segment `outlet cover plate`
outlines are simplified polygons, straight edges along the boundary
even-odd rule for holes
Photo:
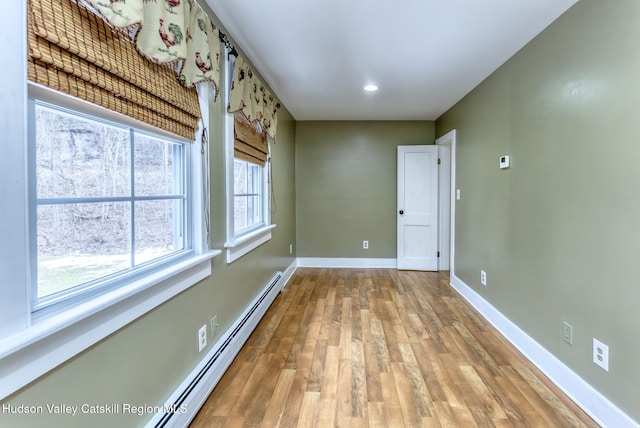
[[[483,270],[481,270],[481,285],[486,286],[487,286],[487,276],[485,271]]]
[[[573,329],[572,325],[566,322],[563,322],[563,341],[569,344],[569,345],[573,345]]]
[[[214,334],[217,329],[218,326],[217,315],[213,317],[212,317],[210,321],[210,338],[214,339],[213,338]]]
[[[198,334],[198,352],[200,352],[206,347],[207,343],[207,328],[206,324],[199,329]]]
[[[605,371],[609,371],[609,347],[595,338],[593,340],[593,362],[599,366]]]

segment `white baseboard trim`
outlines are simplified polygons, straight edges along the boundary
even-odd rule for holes
[[[188,426],[237,355],[277,296],[295,272],[296,265],[295,260],[283,273],[278,272],[266,283],[262,291],[247,307],[242,313],[174,392],[146,425],[147,428],[174,427],[184,427]]]
[[[340,268],[397,268],[397,259],[393,258],[311,258],[299,257],[297,260],[297,266],[302,267]]]
[[[297,261],[297,259],[294,259],[290,266],[286,268],[282,275],[282,279],[280,281],[280,291],[288,284],[291,278],[295,272],[298,266]]]
[[[451,279],[451,286],[466,300],[511,343],[530,361],[536,366],[557,386],[600,425],[604,427],[626,427],[640,428],[639,424],[621,410],[548,351],[534,340],[460,279],[452,274]]]

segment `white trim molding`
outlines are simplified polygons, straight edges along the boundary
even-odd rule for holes
[[[454,266],[455,258],[455,230],[456,208],[456,157],[457,135],[457,130],[453,129],[436,140],[434,144],[441,146],[448,146],[450,149],[449,159],[450,179],[450,199],[449,214],[450,218],[449,222],[450,226],[449,233],[449,264],[448,269],[451,273],[455,272]],[[441,203],[445,201],[438,201]]]
[[[640,425],[570,369],[552,354],[522,330],[471,288],[455,275],[451,275],[451,286],[466,300],[513,345],[532,363],[537,367],[557,386],[600,425],[604,427],[620,427],[639,428]]]
[[[342,268],[397,268],[397,259],[393,258],[309,258],[299,257],[297,260],[297,267]]]
[[[5,2],[0,18],[0,23],[6,42],[4,54],[3,75],[0,81],[0,98],[2,102],[2,114],[0,114],[0,129],[2,129],[4,143],[0,160],[0,178],[3,208],[0,212],[0,234],[3,242],[0,246],[0,274],[3,282],[0,288],[0,337],[18,333],[27,327],[29,322],[29,289],[24,285],[29,283],[29,267],[26,255],[29,250],[28,245],[29,215],[28,208],[27,157],[27,65],[26,18],[27,2]]]
[[[38,322],[21,332],[0,341],[0,400],[6,397],[163,303],[210,275],[212,270],[211,259],[221,253],[218,249],[182,262],[121,287]]]
[[[283,278],[281,281],[281,286],[280,290],[282,290],[287,283],[289,282],[296,270],[298,265],[297,263],[297,259],[294,259],[287,269],[283,272]]]
[[[272,225],[263,226],[256,230],[243,235],[236,239],[225,243],[224,245],[226,249],[227,257],[227,263],[231,263],[248,253],[259,246],[269,241],[272,237],[271,230],[275,228],[277,224],[270,224]]]

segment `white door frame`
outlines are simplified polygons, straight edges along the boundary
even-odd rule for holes
[[[440,173],[440,182],[443,182],[442,178],[443,174],[450,173],[450,187],[449,192],[443,191],[439,191],[439,203],[440,207],[439,211],[442,216],[444,206],[448,204],[450,208],[449,213],[449,223],[450,227],[448,232],[442,229],[447,222],[440,221],[439,240],[439,249],[449,247],[448,262],[448,267],[451,277],[454,277],[455,249],[455,212],[456,178],[456,130],[454,129],[437,139],[435,143],[439,146],[439,150],[447,150],[451,155],[445,158],[449,158],[449,165],[441,164]],[[438,270],[447,270],[446,261],[441,265],[442,257],[442,253],[439,261]]]
[[[450,212],[451,206],[450,202],[451,182],[451,149],[450,140],[437,144],[438,150],[438,173],[439,177],[438,190],[438,214],[439,218],[438,223],[438,271],[448,271],[450,266],[450,227],[451,217]]]

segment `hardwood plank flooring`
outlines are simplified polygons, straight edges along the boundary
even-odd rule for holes
[[[393,269],[322,269],[300,268],[276,300],[192,422],[191,427],[492,427],[598,427],[593,421],[532,365],[448,285],[448,273],[401,271]]]

